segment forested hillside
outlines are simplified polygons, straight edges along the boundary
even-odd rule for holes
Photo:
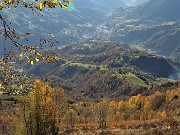
[[[160,78],[165,77],[166,79],[166,83],[168,82],[168,78],[173,76],[175,80],[179,77],[175,76],[179,72],[176,67],[179,63],[174,61],[170,61],[164,58],[164,57],[152,55],[145,52],[134,49],[126,48],[122,45],[115,42],[109,41],[105,41],[101,38],[92,38],[92,39],[79,43],[75,43],[70,45],[59,47],[58,50],[51,50],[50,53],[55,53],[60,56],[57,60],[50,63],[42,62],[36,62],[33,67],[25,62],[23,65],[25,71],[30,75],[32,74],[38,77],[40,77],[45,81],[50,83],[54,87],[63,87],[68,94],[76,100],[91,100],[98,99],[102,97],[107,97],[112,99],[123,98],[130,96],[136,95],[138,93],[144,94],[148,94],[148,89],[150,87],[158,82],[165,82]],[[149,91],[150,93],[156,92],[153,90]],[[168,88],[165,87],[164,90]]]

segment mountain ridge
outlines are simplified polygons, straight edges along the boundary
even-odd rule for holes
[[[103,6],[110,10],[114,10],[114,9],[122,7],[122,8],[126,8],[128,6],[121,0],[110,0],[112,1],[106,0],[97,0],[99,1],[95,0],[89,0],[92,2],[101,6]]]
[[[176,20],[180,19],[180,14],[179,16],[178,10],[180,6],[180,1],[178,0],[170,0],[172,1],[166,0],[149,0],[149,1],[143,4],[136,7],[132,8],[132,10],[127,17],[136,18],[140,18],[141,20],[150,19],[162,19],[170,21],[175,20]]]

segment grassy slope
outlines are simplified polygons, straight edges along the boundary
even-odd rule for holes
[[[146,83],[135,75],[131,73],[129,73],[125,75],[128,81],[129,81],[137,85],[147,87],[147,84],[144,84]]]
[[[138,85],[139,86],[147,87],[148,86],[144,81],[139,78],[134,74],[130,73],[125,74],[121,74],[115,73],[117,74],[112,74],[112,76],[115,76],[120,78],[125,77],[126,77],[126,79],[134,84]]]

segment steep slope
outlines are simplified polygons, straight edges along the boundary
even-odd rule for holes
[[[155,34],[150,38],[148,39],[144,45],[149,49],[152,49],[150,50],[155,51],[160,54],[165,56],[169,56],[177,59],[180,59],[180,53],[179,55],[180,49],[180,29],[175,29],[177,30],[168,30],[159,32]]]
[[[127,15],[126,17],[134,18],[138,18],[142,20],[149,19],[161,19],[170,21],[171,20],[179,20],[180,18],[179,12],[178,11],[180,7],[180,1],[178,0],[149,0],[149,1],[143,4],[133,8],[130,11]]]
[[[141,56],[139,58],[132,60],[132,64],[133,64],[139,68],[146,72],[148,72],[158,75],[158,76],[167,77],[166,75],[169,74],[170,76],[171,72],[172,74],[173,68],[164,58],[153,57]]]

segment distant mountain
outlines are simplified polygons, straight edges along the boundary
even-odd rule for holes
[[[126,17],[129,18],[134,18],[144,20],[160,19],[167,20],[179,20],[180,18],[179,10],[180,8],[180,1],[178,0],[149,0],[149,1],[143,4],[133,8],[130,10],[129,10],[130,12],[128,13]]]
[[[88,8],[97,10],[101,10],[101,12],[108,12],[107,8],[103,6],[98,4],[98,3],[92,1],[94,0],[73,0],[73,4],[74,4],[76,9],[83,8]]]
[[[150,49],[154,52],[161,55],[170,57],[175,58],[179,60],[180,56],[179,51],[180,42],[179,33],[180,21],[179,23],[180,16],[179,12],[180,6],[180,1],[178,0],[150,0],[150,1],[135,7],[131,7],[123,11],[124,10],[118,11],[118,10],[113,14],[111,15],[107,21],[105,26],[109,29],[111,30],[110,40],[114,40],[120,42],[124,42],[133,45],[144,46],[144,49]]]
[[[180,8],[180,1],[178,0],[150,0],[140,5],[133,7],[128,8],[127,7],[126,12],[119,12],[119,14],[113,17],[120,17],[125,20],[128,19],[134,19],[143,21],[147,20],[154,21],[158,20],[159,21],[172,21],[179,20],[180,18],[179,10]]]
[[[136,46],[137,45],[143,46],[146,49],[150,49],[151,51],[152,52],[165,56],[178,59],[179,61],[180,59],[180,47],[180,34],[179,23],[171,22],[170,23],[166,23],[152,26],[151,25],[143,26],[144,25],[135,26],[133,27],[138,27],[137,29],[131,28],[126,28],[126,31],[129,31],[124,34],[123,33],[125,30],[120,31],[115,33],[111,35],[110,39],[116,41],[128,43]]]
[[[125,8],[128,6],[121,0],[89,0],[92,1],[94,3],[99,5],[105,7],[110,10],[115,10],[116,8],[120,8],[121,7]]]
[[[73,0],[73,2],[77,8],[96,8],[99,6],[97,5],[93,2],[90,1],[92,0]]]

